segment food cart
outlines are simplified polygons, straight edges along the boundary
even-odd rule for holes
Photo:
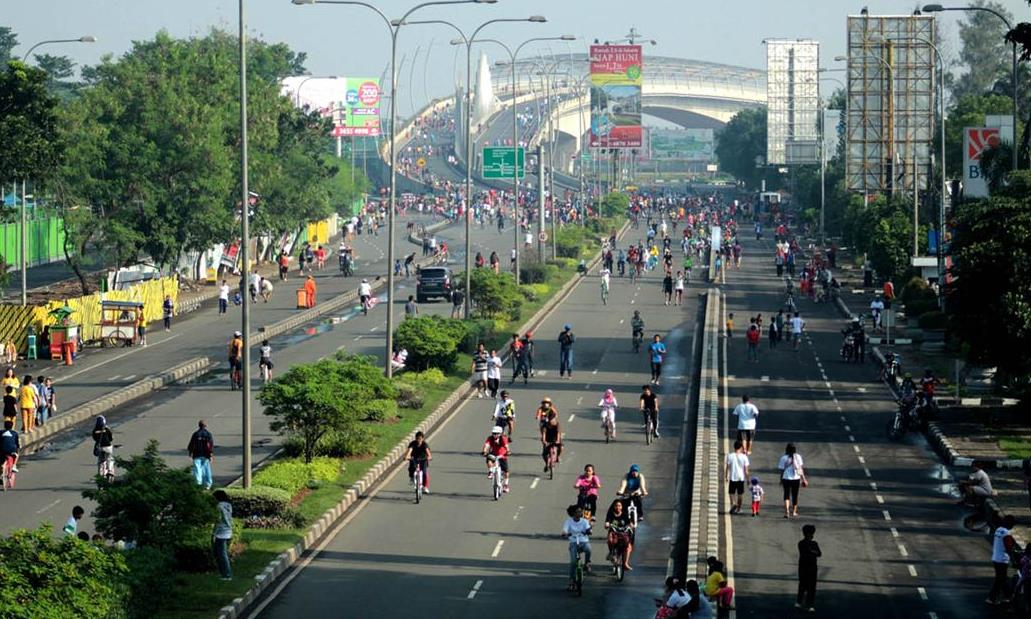
[[[65,348],[69,348],[68,354],[75,356],[79,348],[79,325],[71,321],[71,315],[76,311],[66,305],[52,310],[49,314],[54,320],[54,324],[47,327],[49,346],[49,358],[56,360],[64,359],[66,355]]]
[[[101,345],[114,347],[119,345],[130,346],[136,344],[137,327],[145,305],[141,302],[129,301],[106,301],[101,301]]]

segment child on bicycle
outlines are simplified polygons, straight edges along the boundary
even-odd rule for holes
[[[19,456],[20,444],[19,434],[14,429],[14,423],[13,419],[5,419],[3,423],[4,430],[0,435],[0,466],[6,465],[8,458],[12,460],[11,472],[18,473],[17,465]]]
[[[615,415],[618,404],[612,389],[606,389],[602,398],[599,403],[601,410],[601,414],[602,428],[605,428],[607,422],[611,423],[612,431],[612,436],[614,439],[616,435],[615,426]]]
[[[587,464],[584,468],[584,473],[576,478],[574,486],[578,493],[578,504],[591,521],[595,520],[594,515],[597,511],[597,502],[598,492],[602,485],[599,477],[595,474],[595,470],[592,464]]]

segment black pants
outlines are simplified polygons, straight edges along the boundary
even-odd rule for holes
[[[799,491],[801,483],[801,479],[792,480],[782,479],[781,481],[783,488],[783,501],[790,501],[791,508],[797,508],[798,503]]]
[[[529,376],[529,367],[528,363],[526,359],[520,359],[516,361],[514,373],[512,379],[513,383],[521,374],[526,381]]]
[[[164,316],[163,321],[164,323],[164,327],[167,331],[171,329],[171,320],[172,320],[171,316]]]
[[[814,606],[817,581],[817,571],[815,567],[813,568],[799,568],[799,581],[796,602],[806,608]]]
[[[1007,578],[1008,564],[993,562],[994,576],[992,586],[988,595],[988,599],[995,601],[999,600],[1000,596],[1005,596],[1007,585]]]
[[[651,374],[652,380],[659,380],[660,376],[661,376],[662,364],[661,362],[651,362]]]
[[[487,378],[487,388],[492,398],[496,398],[499,388],[500,380],[496,378]]]

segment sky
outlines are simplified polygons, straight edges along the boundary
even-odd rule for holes
[[[658,45],[646,47],[645,60],[651,54],[717,62],[753,68],[765,68],[764,38],[811,38],[820,41],[823,66],[834,67],[833,56],[845,54],[846,15],[857,14],[864,5],[872,15],[906,15],[923,2],[908,0],[767,0],[636,0],[499,0],[493,5],[430,6],[419,10],[410,19],[447,19],[468,32],[488,19],[546,16],[548,23],[505,23],[488,25],[480,34],[515,44],[531,37],[573,34],[579,39],[572,43],[529,44],[525,52],[560,53],[583,52],[594,39],[614,39],[625,35],[631,26]],[[237,31],[238,0],[34,0],[27,2],[0,0],[0,24],[14,28],[22,44],[13,51],[19,56],[38,40],[94,35],[97,43],[48,46],[37,51],[71,56],[78,64],[96,64],[104,54],[123,55],[134,40],[147,40],[162,28],[177,37],[202,36],[212,28]],[[288,0],[246,0],[248,32],[269,41],[281,42],[308,54],[307,67],[312,75],[381,76],[389,61],[390,41],[386,26],[378,15],[364,7],[331,5],[295,6]],[[455,33],[445,26],[423,25],[402,29],[398,44],[398,58],[408,58],[399,75],[401,111],[454,88],[457,49],[448,45]],[[959,48],[957,22],[962,12],[939,13],[944,39],[943,52],[954,58]],[[417,4],[418,0],[370,0],[393,19]],[[1018,21],[1031,21],[1031,9],[1025,0],[1000,0]]]

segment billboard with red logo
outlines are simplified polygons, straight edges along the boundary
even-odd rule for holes
[[[591,109],[590,146],[604,148],[639,148],[643,145],[641,116],[642,62],[641,45],[591,45],[590,49]]]
[[[973,197],[978,198],[988,197],[988,187],[980,168],[980,159],[982,154],[986,149],[996,147],[1000,142],[1000,128],[996,127],[990,128],[980,127],[976,128],[964,127],[963,176],[963,195],[967,198]]]

